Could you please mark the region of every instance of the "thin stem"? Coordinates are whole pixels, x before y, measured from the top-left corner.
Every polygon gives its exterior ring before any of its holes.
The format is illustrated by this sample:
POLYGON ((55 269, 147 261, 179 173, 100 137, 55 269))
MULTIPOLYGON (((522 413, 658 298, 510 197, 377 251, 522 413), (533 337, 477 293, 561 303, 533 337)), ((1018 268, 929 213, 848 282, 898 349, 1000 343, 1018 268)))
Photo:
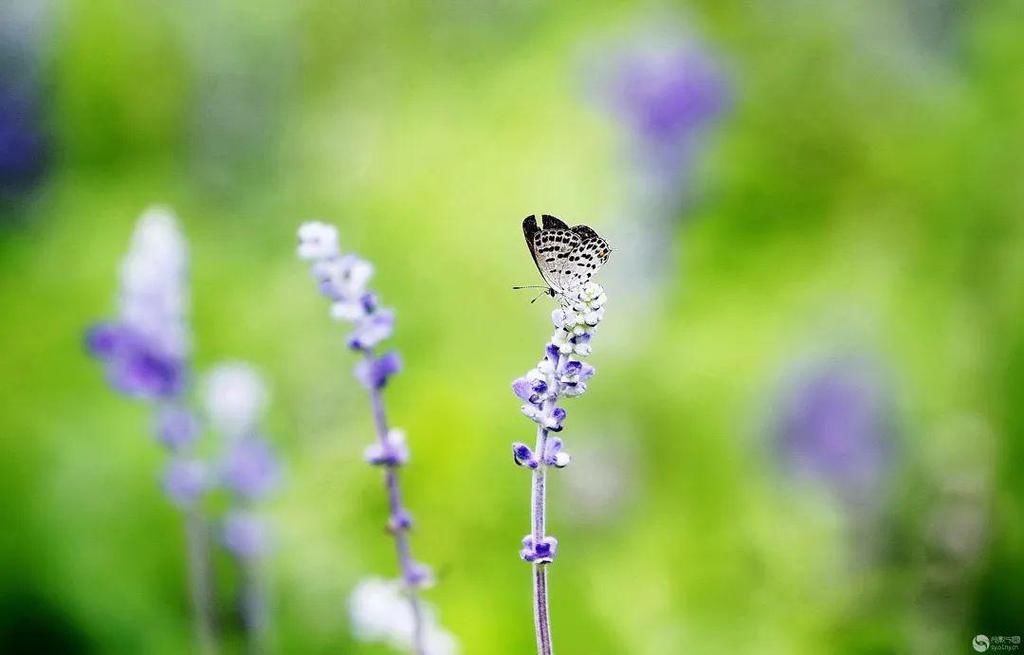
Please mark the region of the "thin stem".
POLYGON ((538 655, 552 655, 553 649, 550 631, 550 620, 548 610, 547 571, 547 564, 533 564, 534 583, 535 624, 537 639, 538 655))
MULTIPOLYGON (((533 543, 538 544, 545 538, 546 512, 546 488, 547 466, 544 455, 547 451, 548 430, 538 424, 535 454, 540 461, 532 476, 531 520, 533 543)), ((547 583, 547 563, 533 563, 534 616, 538 655, 552 655, 553 651, 550 624, 547 583)), ((554 392, 554 397, 545 401, 542 408, 544 415, 548 414, 554 407, 558 393, 558 384, 556 380, 554 392)), ((561 362, 555 361, 556 372, 561 362)))
POLYGON ((206 655, 211 655, 217 652, 212 614, 212 604, 210 578, 210 566, 206 523, 199 508, 193 506, 186 510, 185 516, 189 583, 193 610, 193 619, 199 651, 206 655))
POLYGON ((258 655, 266 651, 265 643, 266 639, 266 598, 264 592, 259 559, 255 557, 243 557, 239 560, 242 568, 243 582, 242 614, 246 631, 247 645, 247 652, 251 655, 258 655))
MULTIPOLYGON (((413 619, 413 647, 416 655, 425 655, 424 636, 424 625, 420 600, 416 588, 418 581, 418 576, 412 556, 408 535, 408 529, 392 522, 392 531, 395 541, 396 551, 403 580, 405 584, 413 619)), ((388 504, 391 517, 396 519, 404 516, 399 483, 398 472, 395 466, 389 466, 386 471, 385 479, 388 498, 388 504)), ((383 399, 380 389, 374 388, 370 392, 373 414, 379 443, 384 447, 388 447, 388 426, 383 399)), ((364 353, 368 360, 372 360, 373 354, 368 350, 364 353)))

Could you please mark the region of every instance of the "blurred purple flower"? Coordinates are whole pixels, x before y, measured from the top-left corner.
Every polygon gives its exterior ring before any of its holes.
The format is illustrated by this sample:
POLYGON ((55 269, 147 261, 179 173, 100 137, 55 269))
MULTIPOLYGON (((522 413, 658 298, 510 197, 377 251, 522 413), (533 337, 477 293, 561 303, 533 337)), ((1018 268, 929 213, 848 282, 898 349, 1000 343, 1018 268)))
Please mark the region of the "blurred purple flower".
POLYGON ((269 550, 270 544, 270 532, 268 524, 262 517, 246 511, 233 511, 225 518, 222 537, 225 547, 236 556, 244 560, 255 559, 266 554, 269 550))
POLYGON ((611 64, 600 85, 599 98, 619 120, 631 136, 641 158, 661 176, 675 184, 697 154, 700 138, 706 130, 731 104, 731 87, 723 71, 713 56, 697 44, 682 37, 669 38, 652 36, 621 49, 611 57, 611 64))
POLYGON ((158 440, 172 452, 181 450, 193 444, 198 437, 201 429, 196 417, 190 410, 183 406, 175 404, 168 404, 159 408, 156 420, 156 433, 158 440))
POLYGON ((384 340, 390 337, 394 328, 394 312, 389 309, 381 309, 369 314, 364 315, 355 322, 355 328, 348 338, 349 347, 355 350, 365 350, 374 347, 384 340))
POLYGON ((824 362, 797 376, 783 397, 776 425, 784 465, 797 475, 821 482, 846 499, 859 500, 876 490, 889 472, 892 450, 890 405, 876 372, 861 360, 842 358, 824 362))
POLYGON ((114 323, 101 323, 90 328, 86 334, 86 346, 91 353, 105 363, 108 382, 117 391, 126 395, 148 399, 163 399, 175 397, 182 391, 185 380, 185 362, 176 356, 171 356, 153 347, 151 343, 124 324, 114 323))
POLYGON ((105 364, 108 380, 115 390, 130 396, 148 399, 166 399, 179 396, 185 385, 188 342, 185 318, 187 303, 186 283, 187 271, 187 250, 172 213, 166 209, 154 207, 147 210, 137 224, 129 250, 121 263, 121 287, 119 297, 119 316, 116 320, 101 322, 86 332, 86 344, 89 351, 105 364))
POLYGON ((692 44, 680 43, 665 46, 639 47, 622 55, 610 84, 612 107, 637 137, 651 143, 665 143, 682 144, 724 111, 730 102, 730 89, 719 66, 707 52, 692 44))
POLYGON ((18 195, 34 187, 45 174, 49 157, 47 140, 43 133, 39 102, 24 89, 24 85, 16 85, 4 80, 0 70, 0 197, 18 195))
POLYGON ((371 390, 382 389, 386 384, 389 378, 401 371, 401 360, 399 355, 392 350, 378 357, 371 355, 357 363, 354 370, 355 376, 364 387, 371 390))
POLYGON ((394 467, 406 465, 410 458, 410 453, 406 442, 405 431, 392 428, 385 443, 375 442, 366 447, 364 454, 364 458, 370 465, 394 467))
POLYGON ((176 505, 183 508, 191 505, 210 487, 210 477, 206 465, 202 462, 194 459, 174 458, 166 466, 163 478, 163 486, 166 496, 176 505))
POLYGON ((280 475, 280 468, 277 460, 266 441, 256 436, 249 436, 237 440, 231 447, 225 459, 222 475, 225 485, 238 495, 251 500, 263 497, 277 485, 280 475))

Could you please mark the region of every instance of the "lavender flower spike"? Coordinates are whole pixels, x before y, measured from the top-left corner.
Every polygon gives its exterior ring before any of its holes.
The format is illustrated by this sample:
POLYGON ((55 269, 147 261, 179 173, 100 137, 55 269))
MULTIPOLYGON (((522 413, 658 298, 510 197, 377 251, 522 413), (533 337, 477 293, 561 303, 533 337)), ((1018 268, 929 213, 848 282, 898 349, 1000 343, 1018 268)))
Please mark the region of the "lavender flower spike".
MULTIPOLYGON (((378 440, 366 449, 365 458, 370 465, 383 467, 389 507, 388 530, 393 535, 402 578, 402 591, 410 610, 406 616, 408 628, 398 631, 406 636, 396 640, 387 630, 367 630, 367 640, 389 640, 419 655, 437 655, 454 651, 450 637, 443 637, 444 647, 436 646, 438 629, 433 625, 429 610, 420 599, 419 590, 430 583, 432 576, 428 567, 413 561, 408 534, 413 523, 411 515, 403 506, 399 484, 398 469, 409 461, 410 455, 402 430, 389 428, 382 393, 389 380, 401 370, 401 358, 393 351, 378 355, 375 348, 393 334, 395 315, 393 310, 380 306, 377 297, 366 288, 373 273, 373 265, 353 254, 342 254, 339 247, 336 227, 318 222, 309 222, 300 226, 298 252, 300 258, 311 262, 311 269, 320 291, 331 303, 331 317, 353 326, 345 342, 363 357, 354 368, 354 377, 369 393, 378 440)), ((365 615, 360 592, 353 593, 354 616, 365 615)))
POLYGON ((188 258, 187 246, 172 212, 164 207, 150 207, 138 220, 128 252, 121 261, 117 317, 97 324, 87 330, 84 343, 89 352, 104 365, 107 379, 114 390, 127 396, 147 401, 154 412, 153 431, 156 440, 171 455, 162 477, 162 486, 169 500, 181 510, 185 520, 188 566, 199 652, 210 653, 216 651, 207 538, 207 523, 200 501, 211 485, 208 466, 194 454, 201 430, 186 401, 190 347, 187 322, 188 294, 187 278, 188 258))
POLYGON ((565 468, 570 462, 570 455, 563 451, 563 440, 549 434, 562 431, 567 412, 557 404, 560 399, 578 397, 586 391, 588 382, 596 370, 582 360, 590 354, 592 337, 603 317, 607 298, 602 288, 594 283, 589 283, 558 296, 560 307, 551 314, 555 331, 544 352, 543 359, 524 376, 514 381, 512 387, 514 394, 523 401, 522 412, 537 424, 536 447, 531 450, 525 443, 513 443, 513 460, 518 465, 532 470, 532 486, 531 533, 524 537, 520 557, 533 565, 535 625, 539 655, 549 655, 553 652, 548 608, 547 567, 557 556, 558 540, 545 533, 546 515, 546 476, 548 467, 565 468))

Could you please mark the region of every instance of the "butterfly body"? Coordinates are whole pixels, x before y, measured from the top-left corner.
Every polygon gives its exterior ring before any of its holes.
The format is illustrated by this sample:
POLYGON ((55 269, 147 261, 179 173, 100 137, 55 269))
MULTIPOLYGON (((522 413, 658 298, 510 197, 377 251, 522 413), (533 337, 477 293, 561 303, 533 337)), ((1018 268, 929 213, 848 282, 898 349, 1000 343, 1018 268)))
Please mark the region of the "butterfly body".
POLYGON ((587 283, 608 260, 611 251, 608 243, 591 228, 585 225, 569 226, 558 218, 544 214, 539 226, 535 215, 523 219, 523 230, 528 248, 541 275, 547 285, 546 293, 554 298, 587 283))

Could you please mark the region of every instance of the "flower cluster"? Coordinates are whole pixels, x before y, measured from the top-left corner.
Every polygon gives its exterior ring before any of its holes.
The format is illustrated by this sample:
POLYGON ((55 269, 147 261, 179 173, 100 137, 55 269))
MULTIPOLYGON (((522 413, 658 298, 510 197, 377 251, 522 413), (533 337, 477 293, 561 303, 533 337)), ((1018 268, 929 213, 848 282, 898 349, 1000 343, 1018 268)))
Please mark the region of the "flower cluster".
MULTIPOLYGON (((560 307, 553 311, 552 318, 555 330, 540 362, 524 376, 514 381, 512 387, 514 393, 523 402, 522 413, 538 424, 538 438, 536 447, 532 449, 523 442, 513 443, 513 459, 516 464, 536 471, 548 466, 563 468, 570 463, 570 455, 563 451, 563 440, 548 433, 561 432, 567 415, 566 410, 557 404, 560 399, 580 396, 586 391, 588 382, 595 372, 594 368, 582 359, 591 354, 591 340, 596 329, 604 317, 607 296, 599 285, 591 282, 558 296, 560 307)), ((542 534, 531 534, 524 538, 521 557, 528 562, 545 563, 553 561, 557 548, 557 540, 542 534)))
MULTIPOLYGON (((351 323, 353 328, 347 339, 348 347, 358 351, 370 351, 381 342, 391 336, 394 326, 394 313, 392 309, 380 307, 375 295, 366 289, 374 271, 370 263, 353 254, 340 254, 336 227, 318 222, 310 222, 302 225, 299 231, 298 253, 300 258, 312 262, 312 273, 317 280, 321 293, 331 301, 331 316, 337 320, 351 323)), ((387 363, 363 364, 364 368, 374 369, 376 374, 359 375, 360 381, 381 388, 391 374, 398 371, 398 360, 393 354, 387 363)))
POLYGON ((773 424, 783 465, 795 477, 819 482, 843 499, 865 506, 879 499, 891 469, 893 455, 892 411, 881 375, 871 361, 859 356, 838 356, 798 365, 776 403, 780 410, 773 424))
MULTIPOLYGON (((582 359, 590 355, 592 337, 604 314, 607 297, 602 288, 595 283, 588 283, 579 288, 559 296, 560 307, 551 313, 555 331, 545 350, 543 358, 534 369, 513 382, 513 392, 524 402, 522 412, 548 431, 559 432, 566 417, 566 410, 556 404, 559 397, 575 397, 583 394, 596 370, 582 359)), ((568 463, 568 456, 561 452, 562 440, 554 439, 548 442, 545 455, 550 464, 561 467, 568 463)), ((534 468, 529 463, 538 461, 532 452, 522 444, 515 444, 516 462, 534 468)))
POLYGON ((86 334, 86 343, 91 353, 104 362, 108 379, 116 390, 127 395, 153 400, 169 399, 181 394, 185 384, 188 343, 186 322, 187 296, 187 249, 173 214, 165 208, 155 207, 147 210, 140 219, 134 233, 129 251, 122 261, 118 319, 94 325, 86 334))

